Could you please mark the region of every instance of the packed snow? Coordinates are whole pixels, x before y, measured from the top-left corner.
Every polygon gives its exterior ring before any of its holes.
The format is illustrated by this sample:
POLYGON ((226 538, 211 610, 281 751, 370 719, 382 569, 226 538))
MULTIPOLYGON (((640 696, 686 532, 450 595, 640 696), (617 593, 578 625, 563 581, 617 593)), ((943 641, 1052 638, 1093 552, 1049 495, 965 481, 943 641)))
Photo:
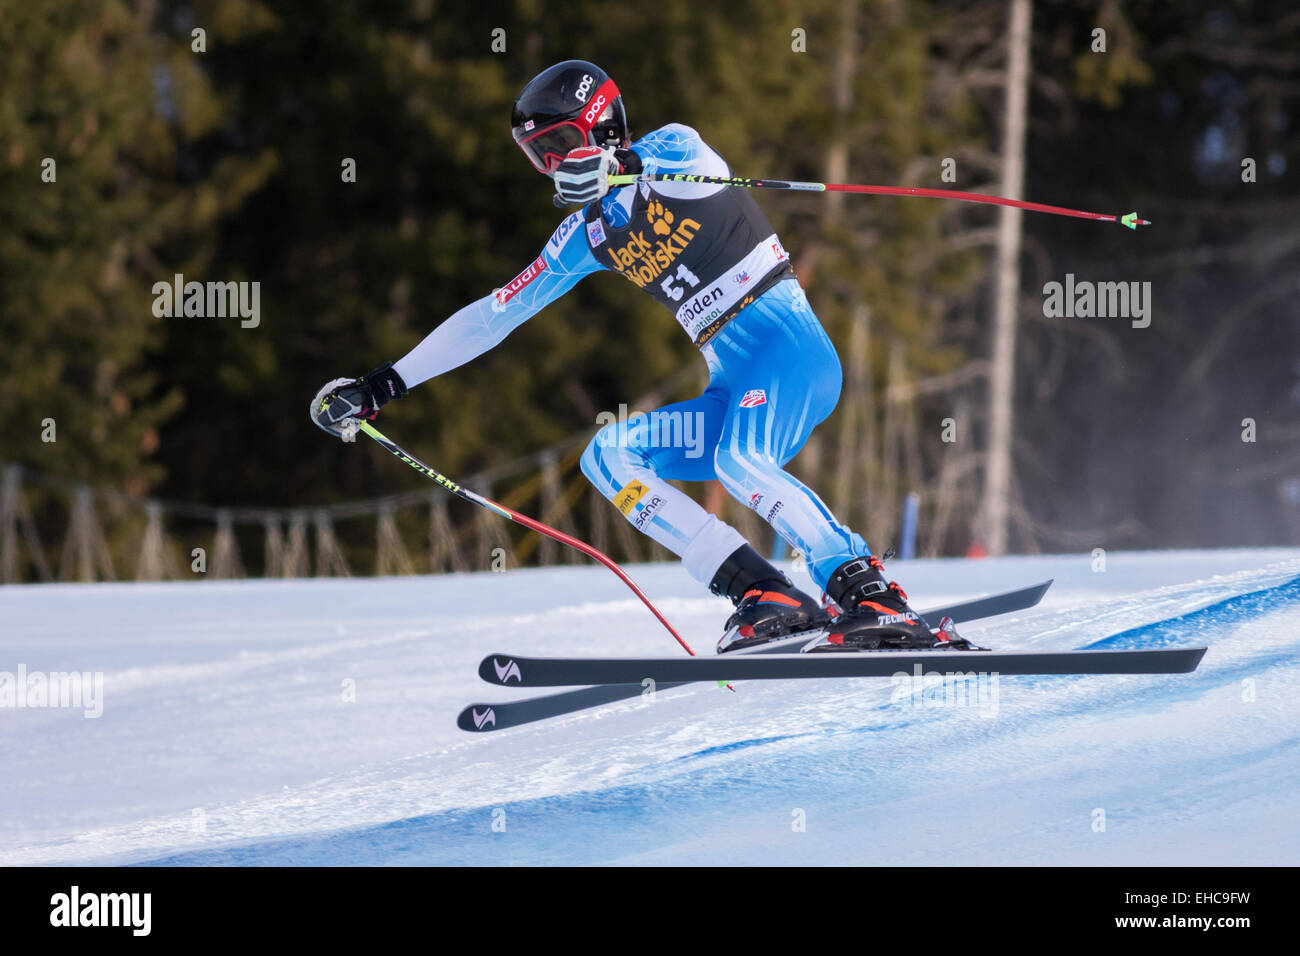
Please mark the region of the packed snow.
MULTIPOLYGON (((462 706, 548 693, 490 687, 475 676, 485 653, 663 655, 680 652, 671 637, 612 575, 596 566, 426 577, 0 587, 0 674, 102 673, 102 698, 64 707, 0 706, 0 865, 95 864, 1300 864, 1300 559, 1300 549, 1110 553, 1099 571, 1092 555, 891 562, 889 569, 922 608, 1056 578, 1043 604, 1030 611, 963 625, 962 634, 1001 650, 1208 644, 1199 670, 1189 675, 1003 678, 976 698, 953 702, 882 679, 739 683, 735 693, 705 683, 522 727, 475 735, 454 726, 462 706)), ((729 605, 703 592, 676 564, 632 567, 633 574, 698 652, 711 653, 729 605)))

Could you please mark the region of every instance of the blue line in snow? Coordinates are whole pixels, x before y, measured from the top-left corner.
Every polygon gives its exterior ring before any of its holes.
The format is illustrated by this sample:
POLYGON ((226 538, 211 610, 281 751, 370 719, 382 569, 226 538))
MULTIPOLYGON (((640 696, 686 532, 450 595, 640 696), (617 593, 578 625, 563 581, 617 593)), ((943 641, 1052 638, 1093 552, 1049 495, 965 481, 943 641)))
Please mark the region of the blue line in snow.
POLYGON ((1085 649, 1108 648, 1116 649, 1137 648, 1152 648, 1210 642, 1226 628, 1237 625, 1300 601, 1300 576, 1281 585, 1230 597, 1189 613, 1133 628, 1098 640, 1085 646, 1085 649))

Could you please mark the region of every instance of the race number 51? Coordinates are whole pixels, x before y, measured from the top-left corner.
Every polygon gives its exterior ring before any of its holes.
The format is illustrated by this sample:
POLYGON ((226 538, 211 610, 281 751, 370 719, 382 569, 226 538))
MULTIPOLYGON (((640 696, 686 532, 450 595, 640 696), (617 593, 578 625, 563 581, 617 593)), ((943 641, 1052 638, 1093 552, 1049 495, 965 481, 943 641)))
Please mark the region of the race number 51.
POLYGON ((679 266, 674 274, 667 277, 661 283, 661 287, 664 291, 673 301, 680 301, 685 293, 685 287, 681 285, 676 285, 675 281, 693 287, 699 286, 700 279, 683 264, 679 266))

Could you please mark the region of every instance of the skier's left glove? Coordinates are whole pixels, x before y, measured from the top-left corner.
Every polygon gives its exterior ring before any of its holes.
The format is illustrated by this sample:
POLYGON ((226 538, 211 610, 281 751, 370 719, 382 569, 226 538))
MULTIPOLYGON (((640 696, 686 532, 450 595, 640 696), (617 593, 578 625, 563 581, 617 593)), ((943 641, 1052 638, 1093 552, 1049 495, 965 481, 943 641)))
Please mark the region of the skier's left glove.
POLYGON ((568 205, 584 204, 596 201, 605 196, 609 189, 608 176, 619 174, 622 168, 613 147, 582 146, 569 152, 553 173, 553 179, 559 200, 568 205))
POLYGON ((327 432, 348 442, 354 438, 360 419, 374 421, 380 408, 389 401, 403 397, 407 392, 407 386, 389 362, 356 379, 340 378, 327 383, 318 392, 310 405, 309 412, 313 422, 327 432))

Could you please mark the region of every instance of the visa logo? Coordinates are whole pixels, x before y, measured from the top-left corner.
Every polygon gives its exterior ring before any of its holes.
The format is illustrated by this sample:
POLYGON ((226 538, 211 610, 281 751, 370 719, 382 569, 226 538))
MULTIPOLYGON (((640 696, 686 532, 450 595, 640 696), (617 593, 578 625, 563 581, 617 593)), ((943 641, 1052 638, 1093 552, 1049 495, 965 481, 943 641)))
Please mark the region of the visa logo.
POLYGON ((582 212, 575 212, 560 223, 547 244, 546 249, 553 259, 557 259, 582 220, 582 212))

